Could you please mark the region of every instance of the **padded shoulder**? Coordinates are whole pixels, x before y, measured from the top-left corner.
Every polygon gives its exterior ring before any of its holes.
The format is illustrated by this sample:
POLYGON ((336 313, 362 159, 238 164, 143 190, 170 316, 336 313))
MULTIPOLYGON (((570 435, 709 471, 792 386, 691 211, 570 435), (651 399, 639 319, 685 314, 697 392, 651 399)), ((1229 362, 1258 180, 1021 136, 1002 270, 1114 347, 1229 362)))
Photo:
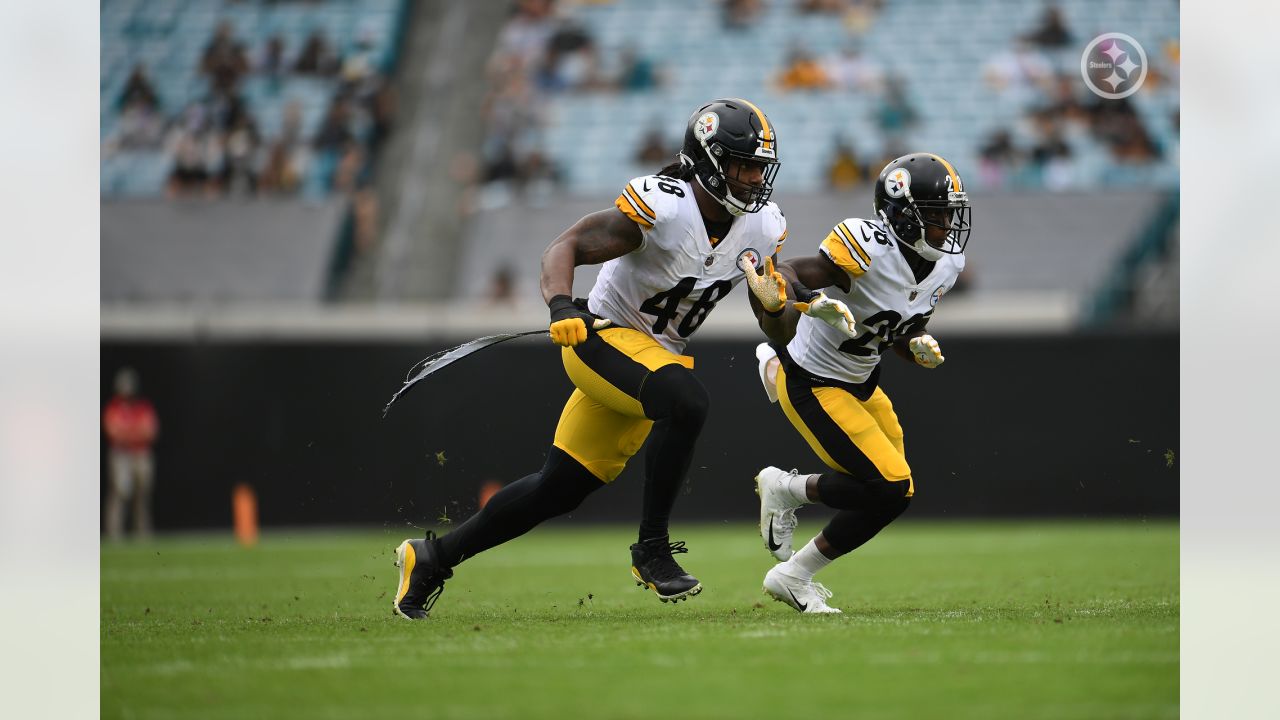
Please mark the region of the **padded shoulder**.
POLYGON ((629 218, 645 229, 651 229, 657 225, 676 216, 679 210, 678 203, 689 191, 685 183, 653 175, 636 177, 626 184, 615 202, 615 206, 629 218))
POLYGON ((857 218, 848 218, 836 225, 822 243, 818 250, 855 278, 868 271, 875 260, 892 242, 879 223, 875 221, 857 218))

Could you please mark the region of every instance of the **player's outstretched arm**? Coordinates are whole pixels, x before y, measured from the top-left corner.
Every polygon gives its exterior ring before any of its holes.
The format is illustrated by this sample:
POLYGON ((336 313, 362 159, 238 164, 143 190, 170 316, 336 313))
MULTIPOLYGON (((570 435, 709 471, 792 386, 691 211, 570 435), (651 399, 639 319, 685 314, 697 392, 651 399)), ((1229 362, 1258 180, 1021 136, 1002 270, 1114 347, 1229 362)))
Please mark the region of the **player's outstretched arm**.
POLYGON ((616 209, 608 209, 585 216, 554 240, 542 254, 540 284, 543 297, 551 312, 550 336, 554 343, 564 346, 574 346, 586 341, 588 323, 596 320, 572 303, 573 272, 576 266, 603 263, 628 253, 640 247, 643 239, 639 226, 616 209))

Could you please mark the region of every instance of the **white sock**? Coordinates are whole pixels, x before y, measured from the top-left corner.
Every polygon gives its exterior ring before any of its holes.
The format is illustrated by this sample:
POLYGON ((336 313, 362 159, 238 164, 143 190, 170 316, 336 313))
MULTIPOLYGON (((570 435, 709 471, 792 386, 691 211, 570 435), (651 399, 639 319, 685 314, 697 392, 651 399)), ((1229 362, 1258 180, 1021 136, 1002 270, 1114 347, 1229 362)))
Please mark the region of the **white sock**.
POLYGON ((812 502, 808 497, 806 486, 810 478, 815 477, 814 475, 803 475, 797 474, 791 476, 785 481, 787 489, 794 500, 802 504, 808 504, 812 502))
POLYGON ((815 574, 831 563, 832 559, 828 558, 819 551, 812 538, 805 546, 795 553, 789 560, 785 562, 783 570, 787 574, 802 580, 811 580, 815 574))

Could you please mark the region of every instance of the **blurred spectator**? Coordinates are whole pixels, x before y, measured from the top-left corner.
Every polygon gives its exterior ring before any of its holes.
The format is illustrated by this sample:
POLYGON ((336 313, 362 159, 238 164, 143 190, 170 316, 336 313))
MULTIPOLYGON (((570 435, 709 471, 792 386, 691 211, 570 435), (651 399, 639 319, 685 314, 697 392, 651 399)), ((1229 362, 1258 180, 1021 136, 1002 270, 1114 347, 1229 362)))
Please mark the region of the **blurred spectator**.
POLYGON ((799 45, 795 45, 790 51, 787 62, 787 66, 779 77, 778 83, 781 89, 788 91, 799 90, 814 90, 825 89, 831 85, 831 81, 821 65, 809 52, 799 45))
POLYGON ((1094 107, 1093 133, 1096 138, 1106 144, 1113 157, 1121 162, 1133 164, 1147 163, 1158 159, 1160 151, 1146 129, 1130 102, 1126 98, 1121 100, 1099 101, 1094 107))
POLYGON ((296 164, 290 148, 283 140, 275 140, 268 148, 264 165, 258 180, 258 187, 261 192, 275 194, 291 194, 298 189, 300 182, 300 173, 296 164))
POLYGON ((846 9, 847 2, 844 0, 796 0, 794 4, 795 11, 800 14, 838 14, 842 12, 846 9))
POLYGON ((211 190, 208 156, 220 157, 220 152, 209 146, 213 141, 200 131, 189 129, 183 129, 178 132, 173 148, 174 165, 169 177, 168 186, 168 194, 175 197, 193 194, 203 194, 211 190))
POLYGON ((628 45, 621 51, 617 84, 620 90, 627 92, 637 92, 651 89, 659 85, 659 80, 654 63, 648 58, 640 54, 634 45, 628 45))
POLYGON ((285 39, 277 32, 268 39, 255 65, 255 71, 276 81, 280 81, 286 73, 285 50, 285 39))
POLYGON ((307 167, 307 153, 301 130, 301 104, 296 100, 292 100, 285 108, 281 134, 269 143, 258 180, 258 187, 261 192, 277 194, 292 194, 298 190, 307 167))
POLYGON ((761 0, 722 0, 722 17, 724 28, 731 31, 744 30, 755 24, 762 9, 761 0))
POLYGON ((990 88, 997 92, 1016 91, 1039 88, 1048 91, 1051 85, 1054 73, 1052 64, 1047 57, 1024 40, 1019 39, 1013 47, 992 57, 983 68, 984 79, 990 88))
POLYGON ((1001 128, 995 131, 982 146, 979 151, 979 172, 983 184, 992 187, 1003 187, 1010 182, 1022 161, 1022 153, 1015 146, 1009 129, 1001 128))
POLYGON ((827 60, 824 65, 825 72, 837 89, 853 90, 870 94, 879 94, 884 88, 884 71, 881 65, 872 59, 865 58, 858 47, 850 45, 841 50, 839 54, 827 60))
POLYGON ((1043 48, 1057 49, 1069 45, 1072 40, 1072 34, 1068 28, 1060 8, 1052 4, 1047 6, 1038 27, 1023 36, 1026 41, 1043 48))
POLYGON ((840 191, 851 189, 863 180, 864 170, 850 145, 843 139, 837 139, 835 150, 831 162, 826 171, 828 189, 840 191))
POLYGON ((160 105, 158 96, 142 64, 137 64, 131 72, 117 101, 117 108, 124 110, 135 108, 145 109, 153 112, 158 111, 160 105))
POLYGON ((200 65, 201 73, 209 77, 212 89, 216 92, 227 93, 232 91, 240 79, 249 69, 249 64, 243 44, 234 38, 232 25, 224 20, 218 26, 214 36, 207 45, 203 53, 200 65))
POLYGON ((108 442, 108 483, 104 513, 104 527, 108 539, 115 541, 123 538, 127 503, 132 502, 134 536, 141 539, 149 537, 152 529, 151 498, 154 476, 153 446, 158 434, 158 419, 152 404, 138 394, 138 377, 134 369, 121 368, 114 378, 115 394, 104 410, 103 423, 108 442))
POLYGON ((844 12, 843 23, 847 32, 853 36, 861 36, 869 30, 875 21, 884 4, 883 0, 847 0, 848 9, 844 12))
POLYGON ((330 77, 337 73, 340 65, 338 57, 322 30, 315 30, 308 37, 293 67, 294 72, 301 75, 315 75, 323 77, 330 77))
POLYGON ((339 151, 356 139, 351 128, 351 107, 348 99, 340 95, 333 98, 326 113, 326 115, 313 140, 313 145, 317 150, 332 151, 339 151))
POLYGON ((512 59, 520 69, 532 69, 535 59, 543 53, 555 28, 551 18, 553 3, 549 0, 519 0, 516 4, 512 17, 508 20, 499 34, 491 64, 502 64, 512 59))
POLYGON ((167 122, 162 114, 158 110, 143 103, 128 105, 123 111, 112 134, 104 141, 103 154, 110 155, 122 150, 134 150, 155 149, 162 145, 165 134, 167 122))
POLYGON ((917 114, 907 98, 904 79, 897 75, 893 75, 888 78, 885 88, 885 93, 878 105, 874 114, 876 122, 881 130, 890 135, 897 134, 915 124, 917 119, 917 114))
POLYGON ((256 192, 258 179, 257 169, 260 164, 258 151, 259 147, 259 139, 256 126, 247 114, 242 114, 235 121, 233 126, 226 132, 223 144, 224 149, 222 169, 219 175, 219 187, 224 193, 236 195, 251 195, 256 192))
POLYGON ((667 142, 656 122, 646 132, 634 157, 635 162, 642 165, 658 167, 668 162, 675 155, 675 151, 667 142))
POLYGON ((513 305, 515 301, 515 272, 509 263, 502 263, 494 270, 491 280, 488 295, 489 303, 493 305, 513 305))
POLYGON ((340 72, 342 81, 348 88, 354 87, 356 92, 362 92, 359 86, 372 80, 378 75, 378 67, 376 47, 372 33, 367 29, 361 31, 351 51, 342 59, 340 72))
POLYGON ((1031 166, 1039 173, 1041 183, 1049 190, 1058 190, 1070 187, 1075 178, 1075 167, 1073 161, 1073 150, 1063 137, 1060 124, 1052 112, 1041 110, 1032 114, 1035 130, 1036 140, 1029 153, 1031 166))
POLYGON ((596 46, 586 29, 578 22, 570 20, 561 24, 550 37, 536 73, 537 86, 544 91, 582 90, 597 89, 603 86, 599 76, 596 46))
POLYGON ((561 180, 558 168, 539 150, 532 150, 520 159, 517 180, 517 189, 533 206, 542 206, 549 202, 561 180))

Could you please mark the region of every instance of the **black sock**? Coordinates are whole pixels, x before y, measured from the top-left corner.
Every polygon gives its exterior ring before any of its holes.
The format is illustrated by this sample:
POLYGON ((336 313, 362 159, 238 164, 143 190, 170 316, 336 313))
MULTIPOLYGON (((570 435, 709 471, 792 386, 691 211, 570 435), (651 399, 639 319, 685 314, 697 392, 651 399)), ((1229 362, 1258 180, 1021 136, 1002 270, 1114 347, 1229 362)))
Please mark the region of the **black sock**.
POLYGON ((850 552, 864 544, 905 511, 911 499, 905 497, 891 507, 883 507, 866 510, 840 510, 829 522, 822 532, 830 546, 840 555, 850 552))
POLYGON ((708 412, 709 399, 701 383, 683 366, 665 366, 647 377, 640 398, 647 414, 655 420, 646 451, 646 476, 641 520, 638 536, 640 541, 667 537, 671 511, 691 463, 695 446, 708 412))
POLYGON ((571 511, 577 507, 587 495, 603 486, 602 482, 561 450, 552 446, 543 470, 511 483, 493 495, 482 510, 436 541, 440 560, 445 567, 452 567, 477 554, 524 534, 545 520, 571 511))

